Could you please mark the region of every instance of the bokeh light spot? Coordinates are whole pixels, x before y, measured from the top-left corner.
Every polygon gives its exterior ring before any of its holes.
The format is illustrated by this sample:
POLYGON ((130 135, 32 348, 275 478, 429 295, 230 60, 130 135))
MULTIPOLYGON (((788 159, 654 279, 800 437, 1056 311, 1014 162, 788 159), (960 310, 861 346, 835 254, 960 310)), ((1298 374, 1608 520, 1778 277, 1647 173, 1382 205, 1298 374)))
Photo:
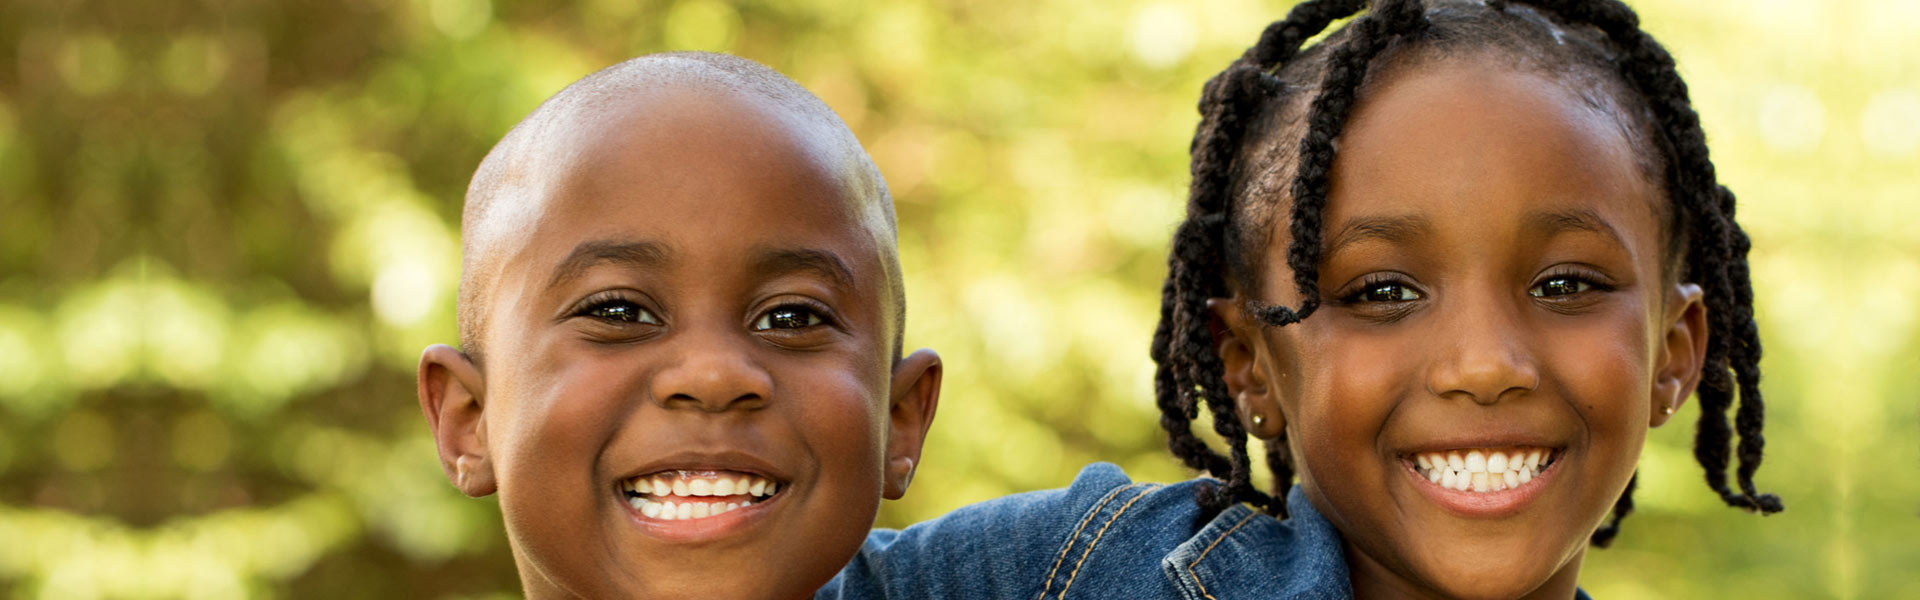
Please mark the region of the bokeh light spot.
POLYGON ((56 66, 62 78, 72 90, 84 96, 94 96, 115 90, 121 85, 126 69, 125 61, 112 38, 97 34, 85 34, 66 39, 57 56, 56 66))
POLYGON ((1195 25, 1184 4, 1158 2, 1142 7, 1135 15, 1128 32, 1129 47, 1133 54, 1141 63, 1154 68, 1166 68, 1185 60, 1195 46, 1195 25))
POLYGON ((1763 94, 1758 107, 1758 117, 1760 130, 1763 139, 1769 148, 1783 153, 1797 153, 1809 151, 1818 146, 1825 132, 1825 111, 1820 99, 1810 90, 1802 86, 1791 84, 1778 84, 1763 94))
POLYGON ((674 5, 665 18, 663 35, 669 50, 683 50, 724 51, 731 48, 742 26, 741 20, 737 12, 726 4, 709 0, 684 0, 674 5))
POLYGON ((53 448, 55 458, 62 467, 74 471, 87 472, 106 466, 113 457, 114 429, 111 423, 103 416, 93 411, 77 411, 69 414, 56 425, 53 434, 53 448))
POLYGON ((181 466, 192 470, 211 471, 221 468, 227 462, 232 446, 232 437, 228 424, 212 411, 200 410, 188 414, 177 419, 172 429, 172 452, 175 462, 181 466))
POLYGON ((371 303, 376 313, 383 321, 396 326, 407 327, 417 324, 439 305, 441 287, 436 280, 434 269, 422 260, 416 258, 397 261, 384 266, 378 271, 371 290, 371 303))
POLYGON ((1860 134, 1865 145, 1873 156, 1887 160, 1900 160, 1910 157, 1920 146, 1920 93, 1912 89, 1896 89, 1876 93, 1868 101, 1860 116, 1860 134))
POLYGON ((428 0, 428 11, 430 19, 437 30, 451 38, 462 40, 470 38, 484 30, 492 18, 492 5, 490 0, 428 0))
POLYGON ((169 89, 182 94, 196 96, 210 92, 226 76, 232 60, 225 47, 206 35, 188 35, 172 40, 159 59, 159 74, 169 89))

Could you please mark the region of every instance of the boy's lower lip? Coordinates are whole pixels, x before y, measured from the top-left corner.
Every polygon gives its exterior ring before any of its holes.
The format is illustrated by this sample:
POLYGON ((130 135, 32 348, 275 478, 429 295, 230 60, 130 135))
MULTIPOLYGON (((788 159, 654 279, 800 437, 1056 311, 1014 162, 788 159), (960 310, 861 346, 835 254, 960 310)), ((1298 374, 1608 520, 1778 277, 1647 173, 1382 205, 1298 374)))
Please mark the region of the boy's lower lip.
POLYGON ((1402 460, 1402 470, 1413 486, 1429 499, 1444 508, 1459 515, 1472 518, 1501 518, 1511 516, 1520 512, 1554 482, 1565 456, 1560 456, 1531 479, 1528 485, 1499 491, 1481 492, 1466 491, 1444 488, 1432 482, 1420 473, 1410 461, 1402 460))
POLYGON ((625 496, 616 494, 614 499, 632 522, 646 535, 668 543, 681 544, 711 541, 734 535, 770 517, 770 511, 777 509, 784 497, 789 495, 786 490, 782 492, 757 502, 716 515, 700 518, 668 520, 648 517, 631 505, 625 496))

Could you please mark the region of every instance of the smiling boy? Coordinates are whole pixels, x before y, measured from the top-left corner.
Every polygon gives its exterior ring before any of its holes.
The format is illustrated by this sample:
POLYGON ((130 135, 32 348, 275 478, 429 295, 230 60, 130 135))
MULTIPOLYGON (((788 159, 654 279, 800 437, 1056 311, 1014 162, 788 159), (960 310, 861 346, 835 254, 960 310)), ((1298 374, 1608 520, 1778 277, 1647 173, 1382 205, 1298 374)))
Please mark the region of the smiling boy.
POLYGON ((477 497, 495 493, 528 597, 636 597, 794 598, 808 596, 845 564, 867 534, 881 497, 899 498, 906 489, 937 403, 942 364, 929 349, 901 356, 904 303, 890 196, 874 165, 833 111, 793 81, 749 60, 714 54, 677 53, 640 57, 590 75, 544 103, 495 146, 472 179, 464 211, 459 323, 463 352, 441 344, 426 348, 418 369, 418 393, 445 471, 461 492, 477 497))

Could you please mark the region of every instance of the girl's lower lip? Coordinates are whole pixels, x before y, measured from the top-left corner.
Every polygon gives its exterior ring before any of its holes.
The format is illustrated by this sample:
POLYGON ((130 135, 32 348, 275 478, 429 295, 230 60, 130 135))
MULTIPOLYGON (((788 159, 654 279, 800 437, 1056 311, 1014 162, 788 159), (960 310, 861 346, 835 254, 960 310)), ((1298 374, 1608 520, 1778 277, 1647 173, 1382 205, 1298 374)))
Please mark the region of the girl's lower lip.
POLYGON ((624 495, 616 495, 616 501, 628 517, 644 534, 668 543, 682 544, 711 541, 731 536, 754 526, 770 517, 770 512, 777 508, 783 498, 788 495, 788 490, 783 489, 778 493, 764 500, 716 515, 701 518, 668 520, 647 517, 627 502, 624 495))
POLYGON ((1413 464, 1404 460, 1402 470, 1419 492, 1444 508, 1462 516, 1473 518, 1504 518, 1520 512, 1554 482, 1565 456, 1561 456, 1521 487, 1498 491, 1482 492, 1463 491, 1442 487, 1432 482, 1418 472, 1413 464))

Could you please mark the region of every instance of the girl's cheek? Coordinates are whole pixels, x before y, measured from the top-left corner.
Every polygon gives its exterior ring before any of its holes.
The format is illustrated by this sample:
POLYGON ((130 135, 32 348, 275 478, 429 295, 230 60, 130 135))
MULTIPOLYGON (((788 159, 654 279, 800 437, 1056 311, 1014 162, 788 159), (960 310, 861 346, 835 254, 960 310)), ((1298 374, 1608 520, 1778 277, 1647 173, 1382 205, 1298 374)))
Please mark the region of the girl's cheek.
MULTIPOLYGON (((1401 336, 1376 332, 1334 331, 1337 327, 1303 328, 1306 346, 1316 350, 1301 356, 1301 365, 1290 386, 1298 401, 1297 412, 1305 431, 1312 431, 1306 443, 1330 447, 1370 447, 1374 445, 1396 403, 1407 397, 1407 385, 1417 385, 1417 350, 1405 347, 1401 336)), ((1314 448, 1307 452, 1323 451, 1328 448, 1314 448)))
POLYGON ((1652 383, 1651 372, 1654 350, 1641 323, 1595 322, 1569 329, 1556 340, 1543 346, 1559 382, 1572 401, 1591 416, 1613 415, 1628 418, 1590 419, 1597 427, 1611 424, 1632 427, 1633 418, 1639 418, 1637 425, 1643 426, 1652 383))

